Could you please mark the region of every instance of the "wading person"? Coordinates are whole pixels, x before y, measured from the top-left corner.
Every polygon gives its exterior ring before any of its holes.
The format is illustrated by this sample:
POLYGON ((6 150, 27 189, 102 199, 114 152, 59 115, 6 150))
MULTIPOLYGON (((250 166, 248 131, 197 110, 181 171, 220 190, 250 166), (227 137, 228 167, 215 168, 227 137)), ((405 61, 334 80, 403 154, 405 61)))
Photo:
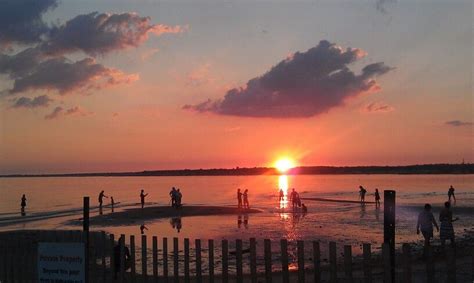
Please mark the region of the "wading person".
POLYGON ((453 186, 451 185, 448 191, 448 201, 451 202, 451 198, 453 198, 455 204, 456 202, 456 200, 454 192, 455 190, 453 186))
POLYGON ((237 198, 238 204, 238 208, 242 208, 242 193, 240 189, 240 187, 237 191, 237 198))
POLYGON ((176 208, 180 208, 182 205, 182 192, 181 194, 180 189, 177 189, 176 194, 176 208))
POLYGON ((149 194, 145 194, 143 189, 142 188, 140 195, 141 204, 141 208, 143 209, 145 204, 145 197, 149 194))
POLYGON ((27 204, 26 203, 27 201, 26 196, 27 195, 23 194, 21 200, 21 215, 24 216, 25 214, 25 209, 27 204))
POLYGON ((174 187, 172 187, 172 189, 169 194, 171 198, 171 206, 174 207, 176 206, 176 188, 174 187))
POLYGON ((424 209, 423 211, 419 213, 418 217, 417 226, 417 234, 421 232, 424 238, 425 242, 424 241, 425 248, 429 247, 431 238, 433 238, 433 224, 439 232, 439 228, 437 223, 432 212, 431 213, 431 208, 432 208, 430 204, 425 204, 424 209))
POLYGON ((450 207, 451 206, 449 201, 445 203, 445 208, 441 211, 439 215, 440 227, 440 236, 441 244, 442 248, 444 248, 446 239, 450 240, 451 244, 452 247, 455 248, 455 237, 452 223, 460 219, 456 217, 456 218, 453 219, 453 215, 451 210, 450 207))
POLYGON ((360 200, 361 203, 365 203, 365 195, 367 191, 366 190, 363 186, 359 186, 359 190, 360 188, 359 192, 360 200))
POLYGON ((380 207, 380 195, 378 189, 375 189, 375 201, 376 207, 380 207))
POLYGON ((103 201, 103 199, 104 197, 107 198, 109 197, 105 195, 104 190, 103 190, 99 193, 98 200, 99 204, 99 208, 102 209, 103 201))
POLYGON ((293 210, 298 206, 299 196, 297 192, 296 192, 294 188, 292 188, 292 191, 290 195, 290 202, 291 200, 293 210))
POLYGON ((249 209, 248 193, 248 189, 246 189, 243 194, 243 202, 244 208, 249 209))
POLYGON ((284 193, 282 189, 280 189, 279 192, 279 202, 285 201, 284 200, 284 193))

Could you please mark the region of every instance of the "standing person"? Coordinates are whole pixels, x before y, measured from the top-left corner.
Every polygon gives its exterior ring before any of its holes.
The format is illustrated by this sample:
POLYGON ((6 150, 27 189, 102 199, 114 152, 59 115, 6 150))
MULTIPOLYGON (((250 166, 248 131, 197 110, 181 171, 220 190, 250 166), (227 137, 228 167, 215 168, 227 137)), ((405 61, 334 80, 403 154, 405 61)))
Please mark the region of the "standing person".
POLYGON ((111 201, 111 209, 113 213, 114 211, 114 206, 115 204, 113 196, 110 197, 111 201))
POLYGON ((460 219, 456 217, 456 218, 453 219, 453 215, 451 209, 450 210, 451 205, 449 201, 445 203, 445 208, 441 211, 439 215, 440 227, 440 236, 441 244, 442 248, 444 248, 446 239, 449 239, 453 248, 455 248, 455 237, 452 223, 460 219))
POLYGON ((456 202, 456 200, 454 192, 455 190, 453 186, 451 185, 448 191, 448 196, 449 200, 447 201, 451 202, 451 198, 453 198, 455 204, 456 202))
POLYGON ((244 208, 249 209, 248 193, 248 189, 246 189, 243 194, 243 202, 244 208))
POLYGON ((181 207, 182 196, 182 192, 181 194, 180 189, 177 189, 176 194, 176 207, 179 208, 181 207))
POLYGON ((240 188, 237 190, 237 192, 238 208, 242 208, 242 194, 240 188))
POLYGON ((24 216, 25 214, 26 203, 27 201, 26 196, 27 195, 23 194, 21 200, 21 215, 24 216))
POLYGON ((296 192, 294 188, 292 188, 292 191, 290 195, 290 202, 291 200, 293 211, 297 206, 299 197, 297 192, 296 192))
POLYGON ((376 187, 375 192, 375 200, 376 208, 380 207, 380 195, 378 190, 376 187))
POLYGON ((282 189, 280 189, 279 192, 279 202, 285 201, 284 200, 284 193, 282 189))
POLYGON ((109 197, 105 195, 104 190, 102 190, 99 194, 98 198, 99 204, 99 208, 102 209, 103 201, 103 199, 104 197, 107 198, 109 197))
POLYGON ((360 191, 359 189, 360 201, 361 203, 365 203, 365 195, 367 191, 366 190, 363 186, 359 186, 360 191))
POLYGON ((145 204, 145 197, 149 194, 145 194, 143 189, 142 188, 140 195, 141 204, 141 208, 143 209, 145 204))
POLYGON ((423 211, 419 213, 417 223, 417 234, 419 234, 421 229, 421 232, 425 240, 425 248, 429 247, 431 238, 433 238, 433 224, 439 232, 439 228, 437 223, 431 211, 432 208, 430 204, 425 204, 424 209, 423 211))
POLYGON ((176 188, 174 187, 172 187, 172 189, 169 194, 171 198, 171 206, 174 207, 175 207, 176 203, 176 188))

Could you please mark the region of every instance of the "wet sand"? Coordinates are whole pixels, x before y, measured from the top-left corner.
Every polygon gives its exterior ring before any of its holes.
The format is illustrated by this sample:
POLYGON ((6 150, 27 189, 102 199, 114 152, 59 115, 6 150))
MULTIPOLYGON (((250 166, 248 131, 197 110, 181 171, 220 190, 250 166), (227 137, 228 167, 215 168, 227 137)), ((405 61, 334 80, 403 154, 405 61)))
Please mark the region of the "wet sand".
MULTIPOLYGON (((114 226, 129 225, 146 221, 165 218, 197 216, 220 215, 232 215, 256 213, 262 212, 262 210, 256 209, 240 209, 236 207, 228 206, 204 206, 192 205, 188 206, 186 205, 179 209, 168 206, 152 206, 143 208, 135 208, 127 209, 117 212, 94 216, 90 218, 90 225, 107 226, 114 226)), ((82 219, 72 221, 72 224, 82 224, 82 219)))

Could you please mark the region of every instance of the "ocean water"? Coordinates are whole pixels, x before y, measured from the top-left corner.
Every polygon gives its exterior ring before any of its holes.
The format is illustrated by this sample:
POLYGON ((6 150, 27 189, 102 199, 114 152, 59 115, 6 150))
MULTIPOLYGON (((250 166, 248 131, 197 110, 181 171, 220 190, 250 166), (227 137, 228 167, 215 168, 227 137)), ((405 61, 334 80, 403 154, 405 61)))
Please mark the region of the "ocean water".
MULTIPOLYGON (((455 186, 457 201, 453 208, 454 214, 461 219, 455 223, 455 232, 459 235, 474 230, 474 175, 315 175, 270 176, 162 177, 66 177, 44 178, 0 178, 0 231, 23 229, 80 229, 81 227, 68 224, 71 219, 79 219, 82 215, 82 196, 91 196, 92 216, 97 214, 97 196, 102 189, 106 195, 113 196, 117 204, 115 211, 138 206, 140 189, 144 189, 148 194, 147 201, 152 205, 169 205, 168 192, 173 185, 183 192, 183 203, 197 205, 236 205, 236 188, 248 189, 250 205, 264 212, 256 214, 213 216, 200 216, 153 220, 144 223, 138 222, 131 225, 117 226, 91 227, 92 230, 103 230, 113 234, 140 235, 139 225, 144 224, 150 229, 145 233, 159 237, 201 239, 229 240, 231 250, 235 239, 244 239, 244 247, 250 237, 271 239, 277 247, 281 238, 291 240, 320 241, 324 252, 328 241, 336 241, 341 249, 344 244, 353 246, 355 255, 360 254, 361 243, 371 243, 377 250, 383 241, 383 206, 377 210, 374 205, 368 204, 309 201, 304 201, 308 208, 306 216, 283 208, 288 204, 278 202, 278 188, 289 190, 293 187, 300 193, 300 197, 313 197, 346 200, 358 200, 358 185, 363 185, 368 191, 366 200, 373 201, 375 188, 379 189, 383 200, 383 189, 396 190, 396 240, 398 244, 405 242, 421 242, 421 235, 416 235, 416 218, 425 203, 432 203, 436 217, 447 198, 447 192, 450 185, 455 186), (25 217, 20 216, 20 201, 22 194, 26 194, 28 201, 25 217)), ((295 250, 294 244, 290 244, 290 258, 295 250)), ((103 213, 111 213, 111 208, 105 207, 103 213)))

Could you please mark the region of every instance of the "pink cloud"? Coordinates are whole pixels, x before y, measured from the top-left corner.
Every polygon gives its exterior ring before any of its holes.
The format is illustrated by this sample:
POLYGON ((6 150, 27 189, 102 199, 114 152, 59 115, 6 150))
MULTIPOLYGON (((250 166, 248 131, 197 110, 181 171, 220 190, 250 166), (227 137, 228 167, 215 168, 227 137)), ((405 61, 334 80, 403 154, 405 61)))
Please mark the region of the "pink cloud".
POLYGON ((386 113, 391 112, 395 110, 394 107, 391 106, 382 102, 371 102, 363 107, 361 110, 362 112, 367 113, 386 113))

